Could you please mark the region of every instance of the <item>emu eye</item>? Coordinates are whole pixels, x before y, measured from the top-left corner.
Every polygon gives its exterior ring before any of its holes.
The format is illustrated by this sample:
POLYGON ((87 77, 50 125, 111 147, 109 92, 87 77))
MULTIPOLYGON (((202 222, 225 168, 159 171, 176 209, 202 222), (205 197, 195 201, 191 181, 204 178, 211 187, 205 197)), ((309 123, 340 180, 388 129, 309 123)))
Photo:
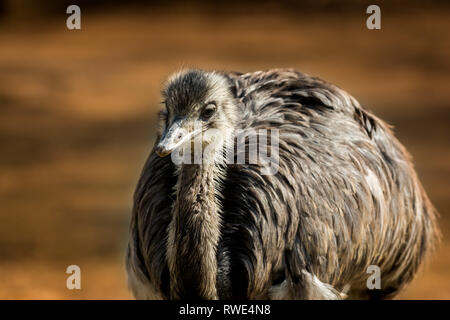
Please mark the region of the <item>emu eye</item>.
POLYGON ((216 110, 216 105, 212 103, 209 103, 203 110, 201 114, 201 117, 203 120, 207 120, 213 116, 216 110))

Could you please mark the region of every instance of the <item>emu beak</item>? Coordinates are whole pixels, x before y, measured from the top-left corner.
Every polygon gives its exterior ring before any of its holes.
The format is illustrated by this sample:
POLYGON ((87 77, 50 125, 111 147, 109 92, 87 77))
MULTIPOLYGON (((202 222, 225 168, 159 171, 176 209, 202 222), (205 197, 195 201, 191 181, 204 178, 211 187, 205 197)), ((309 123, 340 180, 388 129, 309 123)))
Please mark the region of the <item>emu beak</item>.
POLYGON ((169 128, 167 128, 157 145, 155 151, 158 156, 163 157, 168 155, 178 147, 180 146, 192 137, 196 132, 190 132, 184 128, 185 119, 176 119, 169 128))

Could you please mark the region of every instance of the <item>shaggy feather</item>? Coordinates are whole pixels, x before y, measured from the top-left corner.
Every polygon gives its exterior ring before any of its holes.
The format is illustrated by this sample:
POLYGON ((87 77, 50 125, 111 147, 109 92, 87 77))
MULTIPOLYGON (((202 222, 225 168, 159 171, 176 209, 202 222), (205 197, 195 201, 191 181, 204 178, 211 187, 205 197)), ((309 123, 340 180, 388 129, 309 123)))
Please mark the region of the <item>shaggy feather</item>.
POLYGON ((135 193, 127 258, 127 266, 131 289, 137 298, 258 299, 322 299, 392 297, 412 280, 425 256, 432 248, 438 236, 434 210, 417 178, 408 154, 385 123, 362 108, 356 100, 344 91, 319 79, 286 68, 245 74, 196 71, 182 72, 171 78, 164 92, 165 99, 185 113, 187 108, 207 96, 209 90, 222 86, 222 96, 229 94, 228 107, 223 110, 229 118, 227 128, 238 130, 279 129, 278 172, 274 175, 262 175, 260 164, 224 164, 222 158, 212 165, 183 165, 177 170, 169 158, 160 158, 152 151, 145 165, 135 193), (381 268, 382 289, 375 294, 366 287, 368 265, 377 265, 381 268))

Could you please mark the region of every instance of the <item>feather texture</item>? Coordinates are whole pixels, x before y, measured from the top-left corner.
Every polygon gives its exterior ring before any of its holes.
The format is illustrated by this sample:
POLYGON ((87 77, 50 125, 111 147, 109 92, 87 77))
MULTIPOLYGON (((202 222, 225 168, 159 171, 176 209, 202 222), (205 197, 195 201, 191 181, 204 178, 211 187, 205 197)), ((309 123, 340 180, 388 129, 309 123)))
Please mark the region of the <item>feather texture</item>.
MULTIPOLYGON (((135 192, 127 259, 130 287, 137 298, 259 299, 368 298, 391 298, 412 280, 427 253, 431 251, 438 237, 435 212, 417 177, 408 154, 385 123, 361 107, 355 99, 341 89, 324 81, 290 69, 277 69, 246 74, 234 73, 213 73, 226 80, 238 115, 234 128, 240 130, 277 129, 280 135, 277 156, 279 167, 276 175, 262 175, 260 164, 220 164, 221 174, 213 170, 208 174, 213 176, 211 180, 199 182, 199 170, 185 170, 184 180, 169 157, 159 159, 152 150, 145 165, 135 192), (377 265, 381 271, 382 288, 375 293, 366 287, 369 265, 377 265), (203 239, 182 240, 185 246, 176 247, 169 235, 175 219, 183 215, 188 219, 177 224, 176 236, 194 237, 203 239), (191 220, 189 203, 205 211, 214 206, 214 211, 197 226, 191 220), (205 184, 214 179, 211 198, 194 198, 194 194, 201 193, 205 184), (177 263, 186 263, 182 274, 183 265, 170 267, 179 254, 185 256, 177 263), (202 263, 205 254, 209 255, 208 262, 202 263)), ((189 95, 190 87, 183 87, 182 96, 189 95)))

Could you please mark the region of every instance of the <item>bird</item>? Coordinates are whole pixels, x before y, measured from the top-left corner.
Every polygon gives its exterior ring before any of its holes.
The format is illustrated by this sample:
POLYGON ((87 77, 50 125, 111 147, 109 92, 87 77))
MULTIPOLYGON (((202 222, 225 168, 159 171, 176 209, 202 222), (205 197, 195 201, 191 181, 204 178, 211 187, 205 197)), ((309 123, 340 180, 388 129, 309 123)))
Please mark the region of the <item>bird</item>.
POLYGON ((136 299, 213 300, 221 299, 252 300, 315 299, 319 300, 362 299, 392 299, 407 286, 433 251, 440 238, 436 212, 418 178, 407 150, 395 137, 391 127, 362 106, 354 97, 331 83, 292 69, 274 69, 247 73, 185 69, 170 75, 162 90, 163 98, 156 141, 144 165, 134 194, 126 261, 129 288, 136 299), (271 163, 277 170, 267 170, 267 161, 249 161, 251 148, 255 146, 254 133, 257 142, 266 141, 270 132, 277 132, 271 151, 271 163), (369 286, 372 268, 379 271, 379 285, 369 286), (194 158, 199 149, 200 157, 194 158))

